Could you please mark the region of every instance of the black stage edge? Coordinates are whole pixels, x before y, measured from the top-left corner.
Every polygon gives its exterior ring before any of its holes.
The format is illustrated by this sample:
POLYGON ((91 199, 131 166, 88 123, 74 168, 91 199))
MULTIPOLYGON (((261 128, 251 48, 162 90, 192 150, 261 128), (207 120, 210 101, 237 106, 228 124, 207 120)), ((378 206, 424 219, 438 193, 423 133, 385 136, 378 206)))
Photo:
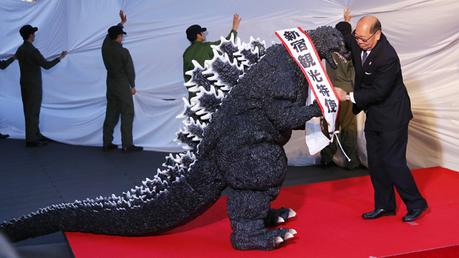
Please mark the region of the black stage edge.
MULTIPOLYGON (((26 148, 23 140, 6 139, 0 141, 0 221, 2 221, 23 215, 52 204, 108 195, 112 193, 120 193, 130 189, 147 177, 151 178, 156 169, 160 167, 167 153, 148 151, 137 153, 123 153, 119 150, 111 152, 104 152, 98 147, 74 146, 53 142, 44 147, 32 148, 26 148)), ((61 258, 74 257, 62 232, 27 240, 16 244, 19 254, 24 258, 35 257, 52 258, 57 257, 61 258)), ((334 166, 325 169, 318 167, 289 167, 287 177, 284 185, 288 186, 340 179, 365 175, 369 174, 366 169, 346 170, 334 166)))

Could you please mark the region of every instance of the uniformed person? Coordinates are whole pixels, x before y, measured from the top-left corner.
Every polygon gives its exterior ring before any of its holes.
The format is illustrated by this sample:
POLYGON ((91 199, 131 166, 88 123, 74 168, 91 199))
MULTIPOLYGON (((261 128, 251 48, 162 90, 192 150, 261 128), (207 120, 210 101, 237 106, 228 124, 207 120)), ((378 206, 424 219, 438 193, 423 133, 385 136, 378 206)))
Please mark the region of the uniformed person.
MULTIPOLYGON (((344 150, 351 160, 352 161, 345 161, 344 167, 347 169, 356 169, 361 165, 358 157, 357 140, 357 121, 355 116, 352 111, 352 104, 348 101, 341 101, 339 113, 336 125, 340 132, 339 137, 341 143, 344 150)), ((354 81, 355 73, 353 64, 350 58, 346 58, 337 53, 331 53, 337 67, 335 70, 326 62, 326 67, 327 73, 334 86, 335 87, 340 88, 347 92, 352 92, 354 87, 354 81)), ((321 151, 321 166, 327 167, 333 163, 333 157, 337 150, 338 149, 336 141, 335 141, 321 151)), ((340 22, 334 27, 344 34, 347 33, 351 33, 351 28, 348 23, 340 22)), ((324 127, 324 134, 328 130, 325 122, 324 127)))
MULTIPOLYGON (((7 68, 13 61, 14 63, 15 58, 14 54, 13 56, 6 60, 0 60, 0 69, 2 69, 2 70, 7 68)), ((1 134, 0 132, 0 139, 4 139, 9 137, 9 135, 7 134, 1 134)))
POLYGON ((42 99, 42 83, 41 66, 45 69, 49 69, 56 65, 60 60, 66 56, 67 52, 63 51, 59 56, 51 61, 46 60, 37 48, 32 45, 35 39, 35 33, 38 29, 37 27, 33 27, 30 25, 26 25, 20 28, 20 34, 24 40, 24 43, 17 49, 16 56, 18 60, 20 68, 20 76, 21 94, 23 103, 23 107, 25 119, 26 135, 26 147, 35 147, 45 145, 50 140, 42 135, 39 128, 39 118, 42 99))
POLYGON ((132 129, 134 114, 133 96, 136 92, 135 85, 135 72, 133 62, 130 54, 128 50, 121 45, 125 34, 123 30, 123 24, 127 21, 126 16, 122 10, 120 13, 121 23, 108 29, 108 33, 102 45, 102 55, 105 66, 107 70, 107 94, 106 92, 107 102, 106 115, 103 127, 103 150, 108 151, 118 148, 113 142, 113 131, 121 115, 122 151, 127 152, 142 151, 144 148, 133 145, 132 129))
MULTIPOLYGON (((195 60, 202 66, 204 66, 204 61, 213 59, 213 51, 211 46, 220 44, 220 41, 206 42, 206 33, 207 29, 196 24, 187 28, 186 32, 187 38, 191 44, 185 51, 183 55, 183 67, 184 81, 187 82, 190 78, 190 76, 184 73, 195 68, 191 60, 195 60)), ((237 36, 237 32, 239 25, 241 19, 237 13, 233 17, 233 24, 232 29, 226 38, 229 39, 233 33, 235 39, 237 36)), ((189 99, 195 96, 195 93, 189 92, 189 99)))

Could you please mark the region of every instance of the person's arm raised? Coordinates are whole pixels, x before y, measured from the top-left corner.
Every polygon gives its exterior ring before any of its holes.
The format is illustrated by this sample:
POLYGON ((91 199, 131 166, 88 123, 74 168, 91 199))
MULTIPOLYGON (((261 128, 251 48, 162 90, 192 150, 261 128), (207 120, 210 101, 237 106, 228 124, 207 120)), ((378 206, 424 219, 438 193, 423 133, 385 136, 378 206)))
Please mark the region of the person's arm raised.
POLYGON ((124 25, 127 21, 127 17, 123 10, 120 10, 119 15, 120 19, 120 23, 118 23, 122 25, 120 26, 124 26, 124 25))

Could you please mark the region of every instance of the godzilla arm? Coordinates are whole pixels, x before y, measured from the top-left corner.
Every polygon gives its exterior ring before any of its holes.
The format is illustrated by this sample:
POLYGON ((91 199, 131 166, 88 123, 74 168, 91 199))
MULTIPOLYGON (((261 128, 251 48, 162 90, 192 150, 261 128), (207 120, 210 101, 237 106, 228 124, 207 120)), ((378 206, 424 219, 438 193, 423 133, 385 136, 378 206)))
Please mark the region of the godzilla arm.
POLYGON ((317 117, 322 115, 321 111, 317 103, 307 106, 300 106, 291 102, 287 100, 276 100, 265 104, 265 109, 266 115, 273 124, 280 130, 289 130, 300 127, 307 121, 314 117, 317 117))

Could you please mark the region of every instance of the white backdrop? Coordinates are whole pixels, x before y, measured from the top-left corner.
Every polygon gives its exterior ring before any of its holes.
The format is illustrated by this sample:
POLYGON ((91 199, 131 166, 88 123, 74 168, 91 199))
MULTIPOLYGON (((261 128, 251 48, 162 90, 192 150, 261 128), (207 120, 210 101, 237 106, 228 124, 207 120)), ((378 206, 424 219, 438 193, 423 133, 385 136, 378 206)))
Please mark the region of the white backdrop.
MULTIPOLYGON (((108 27, 117 23, 119 9, 124 9, 129 17, 126 26, 127 35, 124 45, 130 50, 136 68, 138 93, 134 98, 136 115, 134 123, 134 140, 136 144, 160 151, 178 151, 179 147, 173 141, 181 122, 174 118, 182 109, 181 97, 186 95, 182 73, 182 53, 188 45, 184 31, 191 24, 198 23, 208 28, 210 40, 215 40, 229 32, 233 13, 238 12, 242 18, 239 35, 246 42, 251 35, 265 39, 268 43, 277 41, 273 31, 289 27, 300 26, 309 29, 322 25, 333 25, 342 19, 342 11, 345 6, 352 8, 353 24, 363 15, 371 14, 379 16, 383 26, 383 31, 397 50, 401 59, 404 76, 412 101, 414 118, 410 126, 408 157, 410 164, 415 167, 442 166, 459 170, 459 138, 456 132, 459 127, 459 106, 457 102, 459 74, 459 0, 389 0, 369 1, 365 0, 345 1, 323 0, 248 1, 236 0, 219 1, 205 0, 198 1, 134 0, 38 0, 33 5, 19 0, 0 0, 0 56, 4 58, 13 53, 22 42, 17 30, 23 25, 28 23, 39 27, 35 44, 46 57, 53 56, 64 50, 69 50, 69 55, 60 63, 49 71, 43 71, 44 95, 41 116, 41 130, 46 136, 68 144, 91 145, 101 145, 103 120, 105 111, 105 71, 101 57, 100 48, 108 27)), ((16 62, 5 70, 0 71, 0 131, 16 138, 24 138, 24 125, 20 95, 18 63, 16 62)), ((287 152, 291 158, 305 150, 304 141, 301 135, 290 142, 287 152)), ((119 144, 119 131, 117 127, 114 141, 119 144)))

